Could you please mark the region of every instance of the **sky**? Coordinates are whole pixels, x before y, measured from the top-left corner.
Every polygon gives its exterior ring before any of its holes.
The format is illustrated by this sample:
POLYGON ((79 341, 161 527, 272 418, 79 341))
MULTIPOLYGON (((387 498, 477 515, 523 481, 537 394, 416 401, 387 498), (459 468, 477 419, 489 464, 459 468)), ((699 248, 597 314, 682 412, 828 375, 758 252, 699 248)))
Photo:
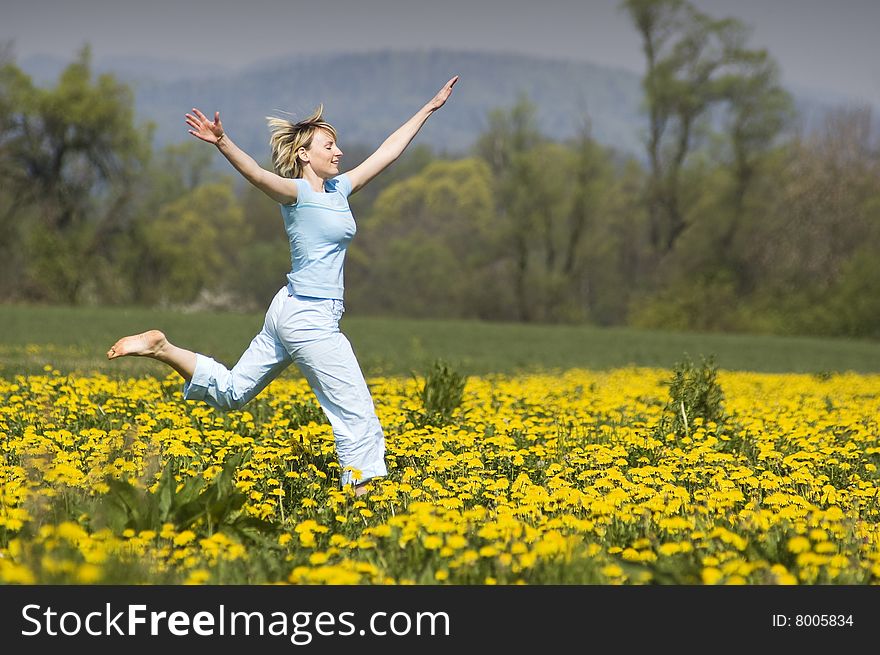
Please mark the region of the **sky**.
MULTIPOLYGON (((645 67, 638 36, 616 0, 330 0, 322 3, 282 0, 4 0, 0 25, 0 43, 12 43, 13 54, 20 59, 40 53, 69 58, 88 42, 96 59, 140 55, 200 63, 213 63, 225 69, 244 67, 259 61, 282 56, 382 50, 444 48, 473 51, 509 52, 592 62, 641 73, 645 67)), ((714 17, 736 17, 752 29, 751 48, 766 48, 781 67, 784 82, 791 87, 826 91, 880 107, 880 0, 691 0, 693 5, 714 17)))

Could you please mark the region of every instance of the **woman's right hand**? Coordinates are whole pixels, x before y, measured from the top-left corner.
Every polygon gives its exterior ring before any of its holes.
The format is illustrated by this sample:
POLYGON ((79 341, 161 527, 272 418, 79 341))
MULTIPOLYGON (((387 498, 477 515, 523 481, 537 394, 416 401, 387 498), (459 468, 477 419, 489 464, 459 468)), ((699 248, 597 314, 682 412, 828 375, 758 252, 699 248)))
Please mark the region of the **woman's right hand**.
POLYGON ((186 122, 192 129, 188 130, 190 134, 202 140, 216 145, 223 136, 224 132, 219 115, 219 111, 215 112, 214 122, 209 121, 205 115, 197 108, 192 109, 193 114, 186 114, 186 122))
POLYGON ((190 126, 189 133, 203 141, 217 145, 220 152, 245 179, 277 202, 284 204, 294 203, 297 199, 297 185, 292 179, 282 177, 261 167, 254 159, 226 137, 217 111, 212 122, 199 109, 193 108, 191 114, 186 114, 186 123, 190 126))

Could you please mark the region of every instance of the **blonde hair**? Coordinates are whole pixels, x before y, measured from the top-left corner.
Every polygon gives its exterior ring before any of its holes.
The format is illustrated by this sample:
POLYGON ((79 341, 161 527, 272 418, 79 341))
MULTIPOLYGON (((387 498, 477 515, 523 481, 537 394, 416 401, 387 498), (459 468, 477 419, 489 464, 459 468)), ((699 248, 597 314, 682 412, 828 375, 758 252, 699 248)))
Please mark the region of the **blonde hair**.
POLYGON ((272 154, 273 165, 278 175, 289 178, 298 178, 302 176, 302 163, 297 155, 300 148, 309 149, 316 130, 321 129, 326 130, 336 141, 337 137, 336 129, 322 118, 323 110, 323 105, 319 105, 313 114, 304 120, 295 123, 286 119, 275 117, 267 117, 268 124, 271 132, 270 143, 272 154))

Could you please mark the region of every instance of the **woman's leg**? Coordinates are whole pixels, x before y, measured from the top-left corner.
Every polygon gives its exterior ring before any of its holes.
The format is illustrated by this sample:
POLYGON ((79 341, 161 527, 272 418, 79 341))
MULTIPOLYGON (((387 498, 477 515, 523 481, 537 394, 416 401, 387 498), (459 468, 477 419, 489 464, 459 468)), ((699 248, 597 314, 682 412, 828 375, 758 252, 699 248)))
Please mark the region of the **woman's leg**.
POLYGON ((149 357, 168 364, 184 377, 183 397, 188 400, 202 400, 212 406, 223 411, 240 408, 254 397, 290 364, 291 358, 283 344, 279 341, 276 331, 276 322, 286 290, 281 289, 268 309, 262 331, 255 337, 234 367, 230 370, 210 357, 173 346, 160 331, 154 330, 121 339, 108 351, 108 359, 129 355, 149 357))
POLYGON ((343 310, 341 301, 335 300, 288 296, 279 321, 278 334, 306 379, 332 426, 339 463, 342 470, 340 485, 354 484, 357 496, 367 492, 365 486, 372 478, 386 475, 384 434, 376 414, 372 398, 350 344, 337 326, 343 310), (352 473, 353 468, 361 473, 357 480, 352 473))
MULTIPOLYGON (((376 413, 370 392, 349 342, 345 336, 338 333, 320 342, 306 345, 296 351, 294 360, 307 380, 332 426, 341 471, 341 485, 367 483, 372 478, 386 475, 384 434, 376 413), (352 468, 360 473, 358 479, 354 479, 352 468)), ((354 491, 359 495, 367 490, 357 485, 354 491)))
POLYGON ((148 357, 162 362, 170 366, 187 381, 191 379, 195 370, 197 357, 195 353, 175 346, 169 342, 160 330, 151 330, 140 334, 124 337, 118 340, 107 352, 108 359, 114 359, 125 356, 135 356, 148 357))
POLYGON ((192 378, 184 384, 183 397, 187 400, 201 400, 222 411, 234 410, 242 407, 258 394, 290 364, 291 359, 284 347, 270 334, 264 329, 252 341, 235 366, 231 369, 209 357, 197 353, 197 361, 192 378))

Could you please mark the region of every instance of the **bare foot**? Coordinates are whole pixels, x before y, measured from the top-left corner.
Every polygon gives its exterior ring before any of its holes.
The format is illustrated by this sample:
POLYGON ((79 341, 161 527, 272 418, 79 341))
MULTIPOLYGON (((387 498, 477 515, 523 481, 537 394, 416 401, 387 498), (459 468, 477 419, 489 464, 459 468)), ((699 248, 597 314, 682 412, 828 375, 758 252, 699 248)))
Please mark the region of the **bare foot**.
POLYGON ((125 356, 137 356, 156 357, 163 349, 168 344, 165 336, 160 330, 151 330, 140 334, 124 337, 120 339, 108 350, 107 355, 108 359, 113 359, 125 356))

